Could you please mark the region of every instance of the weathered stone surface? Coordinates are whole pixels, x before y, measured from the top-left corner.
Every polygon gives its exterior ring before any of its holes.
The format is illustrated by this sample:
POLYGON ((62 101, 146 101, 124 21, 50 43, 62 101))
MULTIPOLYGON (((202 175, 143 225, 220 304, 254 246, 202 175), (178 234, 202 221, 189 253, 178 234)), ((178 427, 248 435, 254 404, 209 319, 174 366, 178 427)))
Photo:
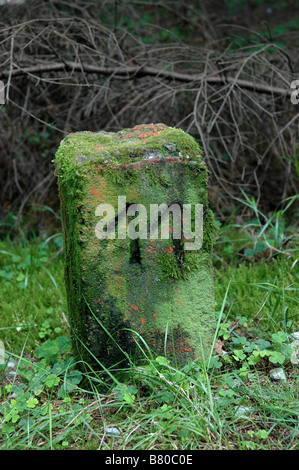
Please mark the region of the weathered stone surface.
MULTIPOLYGON (((80 132, 68 136, 62 141, 55 158, 61 202, 66 270, 66 281, 70 321, 75 349, 90 362, 95 363, 95 357, 102 365, 109 366, 121 361, 128 362, 121 350, 141 357, 140 348, 149 354, 142 341, 146 342, 154 356, 166 354, 180 365, 201 355, 201 343, 207 351, 211 344, 215 330, 213 271, 211 261, 211 253, 214 239, 215 227, 213 215, 208 205, 207 190, 208 173, 200 148, 191 136, 179 129, 169 128, 162 124, 140 125, 117 133, 97 132, 80 132), (169 224, 169 239, 153 238, 148 230, 147 238, 131 240, 127 235, 119 196, 126 202, 125 211, 132 204, 142 204, 146 210, 146 222, 149 229, 149 215, 153 204, 177 204, 181 207, 185 204, 203 204, 203 244, 199 250, 186 250, 186 239, 176 239, 173 234, 174 226, 169 224), (97 209, 100 204, 111 204, 115 211, 115 238, 97 239, 96 226, 106 216, 97 209)), ((126 217, 126 223, 134 221, 132 217, 126 217)))

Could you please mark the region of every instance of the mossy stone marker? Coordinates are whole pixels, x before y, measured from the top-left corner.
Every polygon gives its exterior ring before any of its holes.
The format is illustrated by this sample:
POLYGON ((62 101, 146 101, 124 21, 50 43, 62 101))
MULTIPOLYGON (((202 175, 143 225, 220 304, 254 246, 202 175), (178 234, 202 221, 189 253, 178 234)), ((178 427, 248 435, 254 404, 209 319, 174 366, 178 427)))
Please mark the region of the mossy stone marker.
POLYGON ((75 350, 95 368, 97 363, 106 367, 123 361, 126 366, 128 362, 121 350, 139 358, 141 347, 146 351, 143 340, 147 343, 154 356, 165 355, 175 363, 182 364, 201 356, 202 347, 209 352, 215 331, 214 287, 211 257, 215 231, 214 218, 208 204, 207 190, 208 172, 199 146, 192 137, 179 129, 167 127, 163 124, 146 124, 115 133, 99 132, 80 132, 69 135, 61 142, 54 161, 58 177, 63 225, 67 296, 72 338, 75 350), (201 215, 203 219, 202 232, 197 218, 201 215), (187 215, 191 225, 185 231, 187 215), (200 247, 193 241, 201 239, 200 247))

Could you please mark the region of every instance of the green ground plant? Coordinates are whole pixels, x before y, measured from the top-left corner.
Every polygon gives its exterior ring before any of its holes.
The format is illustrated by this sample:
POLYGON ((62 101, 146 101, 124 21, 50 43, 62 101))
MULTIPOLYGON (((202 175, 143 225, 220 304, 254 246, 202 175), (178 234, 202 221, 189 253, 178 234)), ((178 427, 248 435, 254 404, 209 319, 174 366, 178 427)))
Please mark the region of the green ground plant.
POLYGON ((62 245, 62 238, 61 233, 43 240, 35 236, 30 239, 26 239, 25 235, 13 240, 9 238, 0 241, 0 251, 1 255, 0 268, 0 294, 1 300, 0 313, 1 317, 0 336, 4 335, 8 346, 12 340, 14 352, 21 351, 25 342, 28 350, 37 346, 39 339, 48 337, 62 331, 66 332, 66 306, 63 273, 63 261, 61 256, 56 256, 62 245))

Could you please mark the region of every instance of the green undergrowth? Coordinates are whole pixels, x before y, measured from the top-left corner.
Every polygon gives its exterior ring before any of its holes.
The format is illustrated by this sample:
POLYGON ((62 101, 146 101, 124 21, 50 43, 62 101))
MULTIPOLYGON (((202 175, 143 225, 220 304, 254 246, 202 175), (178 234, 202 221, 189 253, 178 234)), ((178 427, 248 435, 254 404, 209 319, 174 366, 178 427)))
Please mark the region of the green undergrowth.
POLYGON ((294 258, 275 258, 270 261, 264 261, 257 264, 251 262, 247 266, 245 263, 235 267, 230 267, 217 270, 216 295, 218 307, 221 304, 225 291, 226 286, 230 283, 230 289, 227 298, 227 303, 226 310, 229 311, 229 317, 243 316, 249 319, 259 328, 273 332, 280 328, 287 330, 298 326, 299 300, 299 265, 295 262, 294 258))
POLYGON ((154 357, 141 337, 136 338, 144 358, 143 364, 135 364, 128 356, 126 369, 112 368, 96 373, 73 357, 67 322, 60 235, 44 241, 37 238, 20 242, 4 240, 0 243, 1 258, 0 273, 1 320, 0 337, 6 353, 0 365, 0 449, 96 449, 159 450, 202 449, 265 450, 298 449, 299 416, 298 351, 291 334, 299 329, 299 288, 298 233, 296 227, 280 229, 281 236, 273 237, 270 222, 266 227, 254 225, 254 231, 226 224, 220 228, 214 254, 217 328, 214 339, 214 349, 204 362, 191 361, 180 369, 171 365, 165 356, 154 357), (274 381, 271 377, 271 370, 282 368, 285 379, 274 381), (265 250, 255 250, 256 244, 266 240, 265 250))
POLYGON ((41 340, 56 332, 66 331, 66 306, 63 259, 60 253, 62 245, 62 236, 59 234, 53 238, 45 240, 34 238, 30 240, 20 239, 13 241, 9 239, 0 241, 0 252, 1 256, 0 267, 0 316, 1 320, 0 327, 0 339, 4 340, 7 348, 15 352, 21 352, 24 346, 29 351, 36 347, 41 340))

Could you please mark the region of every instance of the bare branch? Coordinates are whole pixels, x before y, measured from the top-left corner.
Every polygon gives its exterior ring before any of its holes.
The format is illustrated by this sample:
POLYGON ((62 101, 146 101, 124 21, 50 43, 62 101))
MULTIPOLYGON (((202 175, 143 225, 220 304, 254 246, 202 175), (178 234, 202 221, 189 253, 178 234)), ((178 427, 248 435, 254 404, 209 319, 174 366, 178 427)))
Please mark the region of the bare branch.
POLYGON ((134 78, 139 78, 149 76, 181 82, 204 82, 215 85, 224 85, 228 84, 259 93, 274 95, 290 96, 292 91, 290 88, 286 89, 284 88, 261 84, 250 81, 232 77, 210 76, 202 73, 198 74, 189 74, 177 72, 173 72, 148 66, 135 66, 107 67, 97 66, 85 63, 78 63, 71 61, 66 61, 62 63, 54 63, 21 68, 18 67, 0 72, 0 80, 8 77, 26 75, 26 74, 34 76, 48 72, 69 71, 79 71, 83 73, 89 73, 112 77, 115 79, 122 77, 129 79, 134 78))

